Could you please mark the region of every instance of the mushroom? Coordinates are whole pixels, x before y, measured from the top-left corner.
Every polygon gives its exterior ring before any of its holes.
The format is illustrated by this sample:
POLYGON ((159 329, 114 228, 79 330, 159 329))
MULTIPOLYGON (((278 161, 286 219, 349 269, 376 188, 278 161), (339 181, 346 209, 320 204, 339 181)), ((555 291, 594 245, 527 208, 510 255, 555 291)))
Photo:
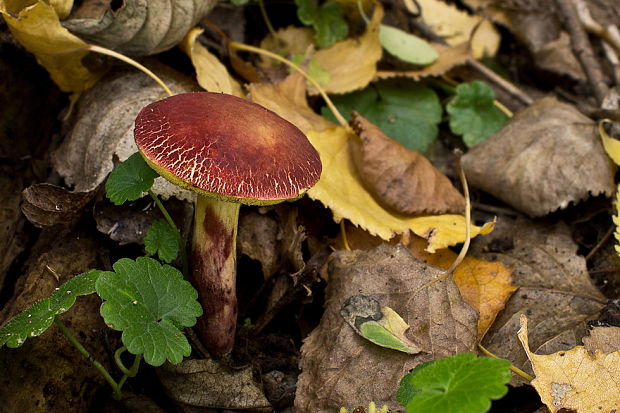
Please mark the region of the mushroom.
POLYGON ((215 356, 222 356, 232 349, 237 318, 236 281, 236 238, 240 204, 257 205, 268 205, 299 198, 319 180, 322 167, 318 153, 299 129, 289 122, 261 106, 231 95, 207 92, 197 92, 176 95, 151 104, 142 109, 136 118, 134 135, 138 148, 148 164, 163 177, 177 185, 197 193, 192 244, 192 281, 198 292, 204 312, 197 325, 199 335, 206 348, 215 356))

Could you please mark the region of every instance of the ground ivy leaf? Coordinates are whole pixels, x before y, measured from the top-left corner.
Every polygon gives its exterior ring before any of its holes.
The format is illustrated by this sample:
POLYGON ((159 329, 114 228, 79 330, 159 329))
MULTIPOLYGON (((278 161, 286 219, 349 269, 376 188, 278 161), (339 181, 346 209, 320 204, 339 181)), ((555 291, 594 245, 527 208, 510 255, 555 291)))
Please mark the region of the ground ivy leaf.
MULTIPOLYGON (((398 141, 406 147, 424 153, 436 137, 438 132, 438 124, 441 120, 442 108, 439 99, 433 90, 409 81, 403 82, 383 82, 359 91, 344 95, 331 97, 341 113, 348 115, 354 110, 381 129, 388 136, 398 141)), ((327 107, 322 107, 322 115, 335 122, 335 119, 327 107)))
POLYGON ((41 335, 53 322, 55 317, 67 311, 74 304, 77 297, 83 295, 87 295, 95 292, 95 283, 97 279, 102 272, 98 270, 93 270, 77 275, 57 288, 55 292, 49 297, 37 302, 8 322, 0 331, 0 348, 5 344, 11 348, 16 348, 21 346, 25 342, 27 338, 41 335))
POLYGON ((401 60, 412 64, 421 65, 428 65, 434 62, 439 56, 436 50, 426 41, 412 34, 406 32, 397 28, 385 25, 380 25, 379 34, 380 41, 384 49, 401 60))
POLYGON ((506 360, 483 357, 477 358, 474 354, 466 353, 461 353, 454 356, 443 358, 427 363, 420 364, 402 379, 397 395, 397 400, 406 408, 406 412, 429 412, 480 413, 488 411, 491 406, 491 401, 503 397, 508 391, 506 384, 511 380, 510 363, 506 360))
POLYGON ((503 127, 509 118, 500 110, 494 104, 495 96, 494 91, 482 81, 475 81, 470 83, 463 83, 456 87, 456 96, 446 105, 446 109, 450 117, 450 128, 452 132, 458 135, 462 135, 464 143, 469 147, 471 147, 485 139, 503 127))
POLYGON ((174 364, 181 363, 183 356, 189 356, 191 348, 181 329, 196 324, 196 318, 202 314, 202 309, 197 300, 198 294, 189 282, 185 281, 180 271, 168 265, 162 265, 156 260, 146 257, 138 257, 135 261, 125 258, 121 259, 114 264, 114 272, 103 272, 96 284, 96 290, 104 301, 100 309, 101 314, 108 325, 117 330, 123 331, 121 340, 132 354, 143 354, 146 362, 154 366, 159 366, 167 360, 174 364))
POLYGON ((148 254, 153 255, 157 253, 160 260, 169 263, 176 259, 179 251, 179 246, 175 231, 171 227, 164 219, 154 221, 148 229, 144 241, 146 250, 148 254))
POLYGON ((300 21, 306 25, 312 25, 316 32, 316 44, 321 48, 325 48, 330 46, 334 43, 345 38, 348 33, 348 26, 343 16, 341 4, 335 1, 329 1, 323 4, 319 7, 315 0, 294 0, 298 7, 297 15, 300 21))
POLYGON ((138 199, 142 193, 149 190, 158 174, 148 166, 138 151, 120 164, 111 172, 105 185, 107 197, 116 205, 120 205, 127 201, 133 201, 138 199))

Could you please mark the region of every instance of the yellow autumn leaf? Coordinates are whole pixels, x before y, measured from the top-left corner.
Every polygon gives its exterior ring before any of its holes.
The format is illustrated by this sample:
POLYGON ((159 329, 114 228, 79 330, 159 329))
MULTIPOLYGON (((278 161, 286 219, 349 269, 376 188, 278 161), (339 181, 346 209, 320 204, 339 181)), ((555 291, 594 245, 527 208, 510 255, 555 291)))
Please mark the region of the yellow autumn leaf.
POLYGON ((48 2, 54 9, 60 20, 66 19, 69 16, 73 6, 73 0, 48 0, 48 2))
MULTIPOLYGON (((322 176, 316 185, 307 192, 309 197, 322 203, 331 210, 336 222, 340 222, 344 218, 372 234, 387 240, 398 234, 410 231, 428 240, 427 251, 432 252, 438 249, 454 245, 465 240, 465 218, 461 215, 451 214, 410 217, 386 211, 363 186, 359 177, 349 150, 349 136, 344 127, 337 127, 323 132, 307 131, 307 137, 320 154, 323 167, 322 176)), ((480 227, 472 226, 472 236, 489 233, 493 227, 493 223, 488 223, 480 227)))
POLYGON ((456 46, 471 40, 472 56, 477 59, 487 56, 494 56, 498 49, 501 39, 500 34, 488 20, 476 15, 471 15, 451 5, 439 0, 418 0, 422 13, 422 18, 427 25, 438 35, 442 37, 452 46, 456 46))
MULTIPOLYGON (((377 4, 371 20, 362 36, 357 39, 350 38, 336 43, 328 48, 317 51, 312 55, 330 75, 330 81, 322 86, 327 93, 341 94, 364 88, 371 82, 375 75, 377 62, 382 58, 382 48, 379 38, 379 28, 383 14, 383 9, 377 4)), ((316 89, 312 88, 308 90, 311 95, 319 94, 316 89)))
POLYGON ((532 365, 536 377, 531 383, 540 395, 542 401, 552 413, 565 409, 582 413, 595 412, 613 412, 620 406, 620 350, 605 354, 597 350, 592 358, 583 346, 578 346, 568 351, 562 351, 548 355, 538 355, 530 351, 528 340, 527 318, 521 314, 521 326, 518 336, 532 365))
POLYGON ((91 71, 84 66, 81 61, 88 53, 87 44, 64 28, 61 24, 54 8, 46 2, 41 0, 34 2, 27 0, 6 0, 0 2, 0 12, 5 20, 12 34, 24 48, 35 55, 38 61, 49 73, 54 82, 65 92, 80 92, 94 85, 103 73, 91 71))
POLYGON ((203 45, 196 41, 197 37, 204 31, 199 28, 195 28, 190 30, 179 45, 184 52, 189 56, 196 71, 197 79, 200 86, 206 90, 212 92, 219 92, 234 95, 240 97, 244 97, 241 87, 237 81, 230 76, 225 66, 220 62, 218 58, 209 52, 203 45))
MULTIPOLYGON (((268 34, 260 43, 260 47, 280 55, 292 55, 301 53, 305 53, 309 46, 313 44, 315 35, 314 31, 308 27, 297 27, 292 25, 285 28, 282 28, 273 33, 268 34)), ((274 60, 267 57, 261 56, 263 66, 273 65, 274 60)))
MULTIPOLYGON (((616 165, 620 165, 620 141, 613 138, 608 135, 604 127, 604 124, 611 121, 605 119, 600 121, 598 125, 599 131, 604 148, 609 157, 616 165)), ((616 200, 615 198, 616 214, 612 218, 616 228, 614 235, 619 244, 615 244, 615 249, 618 255, 620 255, 620 184, 619 184, 616 191, 616 200)))

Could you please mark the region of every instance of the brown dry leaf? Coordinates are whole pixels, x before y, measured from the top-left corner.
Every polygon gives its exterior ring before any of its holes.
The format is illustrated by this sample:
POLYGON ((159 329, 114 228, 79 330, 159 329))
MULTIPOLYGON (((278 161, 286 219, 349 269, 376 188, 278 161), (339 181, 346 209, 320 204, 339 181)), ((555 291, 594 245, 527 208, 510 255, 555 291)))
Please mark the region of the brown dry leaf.
MULTIPOLYGON (((135 118, 140 109, 150 103, 166 96, 162 89, 152 79, 140 72, 132 70, 111 73, 95 86, 87 91, 81 96, 76 108, 74 122, 63 142, 56 151, 52 153, 52 163, 55 169, 76 192, 91 192, 102 184, 115 165, 115 160, 124 160, 137 151, 133 135, 133 130, 135 118)), ((198 86, 170 69, 158 67, 155 71, 174 93, 179 93, 198 90, 198 86)), ((160 177, 156 179, 153 190, 166 198, 174 196, 180 199, 193 200, 195 194, 181 189, 160 177)))
POLYGON ((421 69, 404 71, 377 71, 375 79, 385 79, 397 77, 407 77, 416 80, 430 76, 439 76, 444 74, 453 68, 464 64, 472 60, 470 44, 467 42, 453 47, 434 43, 431 45, 436 49, 439 54, 439 58, 432 64, 421 69))
POLYGON ((215 0, 124 0, 116 10, 111 2, 85 1, 61 24, 71 32, 88 41, 117 51, 126 55, 141 56, 156 54, 172 47, 179 43, 190 29, 206 16, 215 4, 215 0))
MULTIPOLYGON (((506 217, 498 221, 493 236, 472 240, 471 254, 486 260, 499 261, 513 269, 513 282, 519 286, 519 290, 513 294, 485 336, 482 343, 490 352, 511 361, 515 366, 532 373, 525 354, 514 338, 519 328, 519 315, 525 313, 537 328, 530 338, 534 352, 549 353, 574 347, 585 333, 587 321, 605 306, 606 299, 591 282, 584 258, 576 255, 577 247, 572 238, 570 229, 564 223, 552 224, 532 222, 522 218, 514 220, 506 217), (501 252, 483 252, 494 251, 499 241, 509 246, 501 252)), ((514 377, 517 382, 522 383, 522 379, 514 377)))
POLYGON ((58 224, 67 224, 95 195, 95 191, 91 192, 72 192, 60 187, 49 184, 44 183, 33 185, 25 189, 22 193, 22 197, 23 201, 21 205, 22 211, 31 223, 40 228, 51 226, 58 224))
POLYGON ((51 77, 61 90, 68 92, 82 92, 95 84, 102 74, 98 71, 92 71, 82 64, 82 59, 89 53, 86 49, 86 43, 61 26, 55 10, 50 4, 41 0, 35 2, 24 0, 5 0, 0 3, 0 11, 15 39, 30 52, 34 54, 38 62, 49 72, 51 77))
MULTIPOLYGON (((321 132, 309 131, 307 137, 320 154, 323 167, 321 179, 307 193, 309 197, 319 201, 331 210, 335 221, 339 222, 344 218, 372 234, 388 240, 397 234, 404 234, 410 231, 428 240, 429 244, 427 250, 431 252, 465 241, 465 219, 463 215, 444 214, 413 217, 388 211, 382 207, 364 187, 358 174, 350 153, 349 146, 350 137, 344 128, 338 127, 321 132)), ((472 237, 492 231, 494 223, 487 223, 480 227, 472 226, 472 237)))
POLYGON ((304 132, 315 130, 321 132, 336 125, 325 118, 319 115, 310 108, 307 102, 306 95, 306 82, 304 78, 297 73, 293 73, 283 81, 277 84, 270 83, 250 84, 248 88, 252 102, 259 104, 271 110, 286 119, 304 132))
POLYGON ((416 290, 442 273, 439 269, 427 265, 413 258, 407 249, 401 246, 392 247, 384 244, 370 251, 340 251, 335 253, 329 267, 329 283, 327 287, 325 311, 319 325, 303 343, 300 365, 302 371, 298 381, 295 403, 296 411, 319 413, 336 411, 343 406, 351 409, 373 401, 378 405, 387 404, 392 410, 401 407, 396 401, 395 397, 399 382, 408 371, 419 363, 465 351, 474 351, 477 320, 476 311, 464 302, 451 278, 435 283, 413 295, 416 290), (360 294, 369 296, 397 312, 411 328, 405 333, 407 337, 423 351, 414 356, 375 345, 362 338, 345 322, 339 312, 343 304, 350 296, 360 294))
POLYGON ((351 126, 359 136, 360 140, 351 140, 353 159, 363 183, 378 197, 382 204, 400 213, 413 215, 425 213, 436 214, 464 212, 465 200, 448 178, 436 169, 427 158, 418 152, 407 148, 398 142, 384 134, 380 129, 357 113, 352 112, 351 126))
MULTIPOLYGON (((382 57, 382 47, 379 40, 379 28, 383 15, 383 9, 377 2, 371 21, 368 25, 364 34, 358 39, 347 39, 336 43, 328 48, 320 50, 310 56, 318 61, 330 75, 330 81, 321 87, 328 93, 341 94, 350 92, 366 87, 375 76, 377 63, 382 57)), ((315 96, 319 92, 312 87, 308 93, 315 96)))
POLYGON ((471 15, 464 11, 459 10, 454 6, 438 0, 417 0, 422 12, 422 19, 429 27, 433 32, 442 37, 452 46, 456 46, 471 40, 471 44, 473 57, 477 59, 487 56, 494 56, 499 46, 501 37, 499 33, 490 22, 476 15, 471 15))
POLYGON ((552 413, 565 409, 584 413, 607 412, 615 412, 620 405, 620 350, 605 354, 597 349, 592 358, 583 346, 578 346, 568 351, 562 351, 548 355, 539 355, 530 351, 528 340, 528 319, 523 313, 520 317, 521 326, 518 335, 532 365, 536 377, 531 383, 540 395, 542 401, 552 413))
POLYGON ((590 330, 589 335, 582 339, 585 349, 592 354, 596 349, 604 353, 611 353, 620 350, 620 327, 616 326, 596 326, 590 330))
POLYGON ((598 136, 596 125, 572 106, 550 98, 544 98, 518 113, 504 128, 471 149, 463 158, 463 167, 472 186, 480 188, 533 217, 545 215, 555 210, 567 207, 570 202, 577 202, 593 195, 604 194, 608 196, 614 193, 613 168, 607 157, 598 136))
POLYGON ((198 83, 202 88, 210 92, 219 92, 234 95, 240 97, 245 97, 240 85, 235 79, 231 77, 224 65, 199 42, 197 41, 197 37, 201 35, 203 30, 198 28, 194 28, 184 37, 179 46, 190 58, 195 69, 198 83))
POLYGON ((208 408, 235 409, 257 411, 272 411, 270 403, 264 396, 260 387, 254 380, 251 366, 233 369, 222 362, 214 359, 186 359, 181 363, 175 366, 168 363, 155 370, 163 388, 167 395, 178 404, 189 409, 208 408))
POLYGON ((15 172, 14 167, 9 162, 0 164, 0 204, 3 206, 0 209, 0 290, 2 290, 7 272, 16 257, 23 252, 27 245, 27 237, 22 230, 26 221, 20 211, 21 192, 23 188, 23 181, 15 172))
MULTIPOLYGON (((478 311, 479 315, 477 340, 481 341, 486 332, 493 323, 498 313, 504 309, 506 303, 512 294, 517 290, 518 286, 512 285, 512 269, 505 266, 500 262, 491 262, 475 258, 467 255, 461 264, 454 269, 453 277, 465 301, 478 311)), ((431 265, 444 269, 448 269, 456 259, 457 254, 448 249, 442 249, 433 254, 425 253, 426 242, 417 237, 412 237, 408 247, 414 257, 431 265)))

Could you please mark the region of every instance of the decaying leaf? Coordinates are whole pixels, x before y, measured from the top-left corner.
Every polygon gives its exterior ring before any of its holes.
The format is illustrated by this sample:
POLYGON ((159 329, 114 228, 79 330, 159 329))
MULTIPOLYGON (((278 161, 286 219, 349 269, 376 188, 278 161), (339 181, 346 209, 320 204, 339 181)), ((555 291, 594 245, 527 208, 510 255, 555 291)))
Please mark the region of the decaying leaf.
MULTIPOLYGON (((372 194, 365 189, 358 174, 349 150, 349 136, 344 128, 339 127, 327 130, 321 133, 313 131, 307 132, 307 137, 320 154, 323 167, 322 178, 307 193, 310 198, 318 200, 331 210, 336 223, 345 218, 372 234, 388 240, 397 234, 408 233, 410 229, 417 235, 427 239, 429 243, 427 250, 432 253, 437 249, 443 248, 465 241, 465 220, 463 216, 449 214, 412 217, 387 211, 375 199, 372 194)), ((493 227, 493 223, 487 223, 480 227, 472 226, 472 236, 489 233, 493 227)))
POLYGON ((432 64, 421 69, 402 71, 389 71, 381 70, 376 72, 376 79, 386 79, 396 77, 407 77, 416 80, 430 76, 438 76, 444 74, 454 67, 462 65, 466 63, 472 59, 470 44, 467 42, 453 47, 440 44, 432 44, 439 54, 438 59, 432 64))
POLYGON ((80 37, 88 41, 117 51, 124 54, 136 56, 144 56, 158 53, 168 49, 178 44, 188 31, 202 19, 211 9, 216 4, 214 0, 125 0, 116 10, 111 2, 85 2, 70 15, 68 19, 62 22, 63 26, 80 37))
MULTIPOLYGON (((505 217, 497 223, 492 237, 472 240, 471 254, 489 260, 496 260, 513 268, 514 283, 519 285, 519 290, 510 297, 505 308, 498 316, 481 343, 492 353, 509 360, 516 366, 531 373, 531 369, 525 354, 514 338, 519 327, 519 315, 525 313, 537 329, 530 339, 533 351, 545 354, 574 347, 585 333, 587 321, 605 306, 606 299, 591 282, 583 257, 576 255, 577 247, 572 238, 570 230, 564 223, 555 224, 535 223, 522 218, 515 220, 505 217), (512 247, 500 252, 488 252, 499 240, 512 247)), ((517 383, 522 380, 515 377, 517 383)))
POLYGON ((591 329, 588 336, 584 337, 582 341, 586 350, 592 354, 596 349, 604 353, 610 353, 620 351, 620 327, 616 326, 598 326, 591 329))
POLYGON ((95 84, 102 74, 98 71, 92 71, 82 64, 82 60, 88 53, 85 42, 72 34, 60 24, 56 11, 47 1, 39 0, 34 2, 20 1, 0 1, 0 11, 13 35, 27 50, 35 55, 39 63, 49 72, 51 77, 61 90, 68 92, 81 92, 95 84))
POLYGON ((604 194, 609 196, 614 192, 613 167, 608 160, 596 132, 596 125, 572 106, 550 98, 543 98, 517 114, 504 128, 471 149, 463 158, 463 166, 471 185, 480 188, 533 217, 542 216, 592 195, 604 194))
POLYGON ((620 375, 620 350, 605 354, 599 350, 595 351, 592 358, 583 346, 577 346, 568 351, 562 351, 548 355, 539 355, 531 352, 528 341, 528 319, 523 313, 520 317, 521 326, 518 336, 532 365, 536 377, 531 383, 539 394, 543 403, 554 413, 562 409, 583 412, 614 412, 620 405, 620 384, 617 379, 620 375))
POLYGON ((350 409, 373 401, 378 405, 387 404, 390 409, 397 409, 396 392, 400 381, 409 369, 420 363, 441 357, 472 350, 475 343, 477 316, 476 311, 464 302, 451 278, 431 284, 428 288, 419 288, 443 273, 439 270, 414 259, 405 247, 393 247, 384 244, 370 251, 339 251, 335 253, 329 267, 329 282, 326 292, 326 308, 319 325, 305 341, 302 347, 301 374, 298 382, 295 403, 296 410, 306 412, 332 412, 343 406, 350 409), (358 336, 339 314, 341 308, 347 297, 362 294, 373 298, 400 314, 411 328, 405 332, 406 337, 420 347, 421 353, 410 355, 377 346, 358 336))
POLYGON ((219 92, 234 95, 240 97, 245 97, 238 82, 230 76, 225 66, 196 39, 204 30, 197 28, 190 31, 183 39, 180 46, 190 58, 195 69, 198 83, 202 88, 210 92, 219 92))
POLYGON ((490 22, 477 15, 471 15, 464 11, 457 9, 454 5, 450 5, 438 0, 417 0, 422 11, 422 20, 438 35, 444 38, 451 46, 456 46, 462 43, 471 41, 473 57, 477 59, 487 56, 493 56, 498 49, 501 38, 499 33, 490 22))
POLYGON ((23 215, 20 211, 21 193, 23 186, 23 180, 14 174, 13 166, 9 163, 0 165, 0 204, 3 206, 0 209, 0 290, 4 284, 5 277, 13 261, 27 246, 27 237, 22 230, 26 221, 23 215))
MULTIPOLYGON (((165 97, 164 91, 145 74, 133 70, 129 72, 112 73, 92 88, 82 95, 78 103, 73 126, 61 145, 52 155, 52 162, 55 169, 76 192, 89 192, 101 185, 114 167, 116 159, 123 161, 138 150, 133 138, 134 119, 141 108, 154 101, 165 97)), ((157 72, 174 93, 178 93, 196 90, 196 85, 169 69, 160 68, 157 72)), ((180 199, 193 200, 194 194, 169 183, 162 178, 157 178, 152 190, 166 198, 174 196, 180 199)))
POLYGON ((96 192, 72 192, 58 186, 43 183, 33 185, 25 189, 22 193, 22 197, 23 201, 21 205, 22 211, 31 223, 40 228, 57 224, 62 224, 67 223, 95 196, 96 192))
POLYGON ((293 73, 284 80, 276 85, 271 83, 250 84, 248 89, 253 102, 261 105, 283 117, 303 131, 316 130, 321 132, 336 125, 319 115, 310 108, 306 99, 306 84, 304 79, 300 74, 293 73))
MULTIPOLYGON (((331 47, 317 51, 310 56, 317 60, 330 75, 330 81, 322 87, 327 93, 342 94, 363 88, 374 78, 376 71, 376 64, 381 59, 382 49, 379 39, 379 28, 383 13, 382 7, 377 2, 371 21, 368 25, 364 34, 358 39, 348 39, 335 43, 331 47)), ((312 96, 319 93, 312 87, 309 92, 312 96)))
POLYGON ((156 371, 164 390, 171 399, 180 404, 189 408, 213 408, 263 411, 259 409, 271 409, 271 406, 254 380, 252 374, 252 366, 247 366, 242 368, 234 369, 215 359, 188 359, 177 365, 166 364, 156 371))
POLYGON ((465 205, 464 198, 452 184, 449 179, 435 168, 428 159, 418 152, 406 148, 398 142, 386 136, 379 128, 368 121, 355 111, 352 117, 351 125, 361 139, 351 141, 354 161, 358 172, 364 183, 380 200, 385 205, 400 213, 407 214, 433 213, 438 214, 463 212, 465 205))

